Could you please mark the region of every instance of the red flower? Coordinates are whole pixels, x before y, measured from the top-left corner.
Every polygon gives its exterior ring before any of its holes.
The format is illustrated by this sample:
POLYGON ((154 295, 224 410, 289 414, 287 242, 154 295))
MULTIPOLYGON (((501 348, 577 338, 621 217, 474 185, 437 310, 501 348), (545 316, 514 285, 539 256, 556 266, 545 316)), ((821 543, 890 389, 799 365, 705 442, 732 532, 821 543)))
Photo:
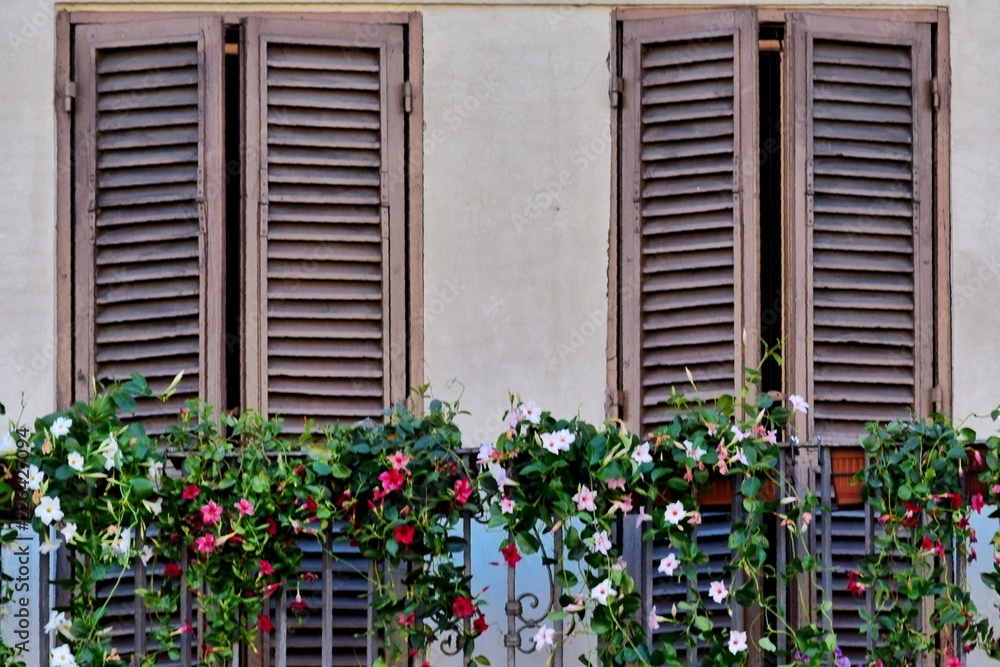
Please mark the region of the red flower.
POLYGON ((411 612, 410 614, 406 615, 399 613, 398 616, 398 621, 401 626, 413 628, 415 624, 415 612, 411 612))
POLYGON ((901 523, 903 527, 911 528, 915 527, 919 524, 922 507, 918 504, 907 501, 905 504, 906 511, 901 523))
POLYGON ((404 474, 399 470, 394 469, 386 471, 379 475, 379 479, 382 483, 383 490, 387 493, 401 489, 405 481, 404 474))
POLYGON ((268 616, 264 615, 258 615, 257 629, 265 633, 270 633, 273 629, 273 625, 268 616))
POLYGON ((184 624, 180 627, 178 631, 180 635, 189 634, 193 634, 193 629, 188 620, 185 620, 184 624))
POLYGON ((168 578, 178 578, 182 576, 182 571, 178 563, 166 563, 164 571, 164 576, 168 578))
POLYGON ((281 584, 280 582, 277 582, 266 585, 263 590, 264 596, 266 598, 272 595, 280 588, 281 584))
POLYGON ((945 495, 950 498, 951 502, 954 509, 962 508, 963 504, 963 499, 961 495, 957 493, 952 492, 945 495))
POLYGON ((415 528, 411 525, 403 524, 395 528, 395 538, 398 543, 408 547, 413 541, 415 533, 415 528))
POLYGON ((260 566, 261 576, 270 576, 275 572, 275 568, 267 560, 261 559, 259 562, 260 566))
POLYGON ((200 488, 196 485, 193 484, 188 486, 183 490, 182 494, 182 498, 186 500, 192 500, 196 498, 200 493, 200 488))
POLYGON ((854 595, 859 597, 864 595, 866 587, 860 580, 860 572, 856 570, 851 570, 847 572, 849 580, 847 590, 854 595))
POLYGON ((948 658, 946 663, 946 667, 963 667, 963 662, 958 658, 953 656, 948 658))
POLYGON ((519 552, 516 544, 513 542, 507 546, 502 548, 501 551, 504 559, 510 568, 514 568, 516 565, 522 558, 519 552))
POLYGON ((466 618, 472 615, 474 611, 471 598, 462 596, 458 596, 454 599, 453 606, 453 610, 456 615, 461 618, 466 618))
POLYGON ((483 615, 484 614, 479 613, 474 621, 473 625, 473 629, 476 635, 480 635, 486 631, 489 627, 483 615))
POLYGON ((267 516, 266 520, 268 527, 266 530, 269 534, 273 536, 277 534, 277 530, 278 526, 277 522, 273 519, 267 516))
POLYGON ((290 605, 291 610, 298 613, 304 612, 309 609, 309 604, 303 601, 300 594, 297 594, 295 598, 290 605))
POLYGON ((305 572, 300 575, 300 578, 305 581, 315 582, 319 580, 319 576, 315 573, 311 572, 305 572))
POLYGON ((983 497, 981 493, 977 493, 972 496, 970 501, 970 505, 973 511, 980 513, 985 505, 983 497))
POLYGON ((470 482, 467 478, 461 478, 455 482, 454 489, 455 497, 458 503, 463 505, 468 502, 469 499, 473 492, 470 482))

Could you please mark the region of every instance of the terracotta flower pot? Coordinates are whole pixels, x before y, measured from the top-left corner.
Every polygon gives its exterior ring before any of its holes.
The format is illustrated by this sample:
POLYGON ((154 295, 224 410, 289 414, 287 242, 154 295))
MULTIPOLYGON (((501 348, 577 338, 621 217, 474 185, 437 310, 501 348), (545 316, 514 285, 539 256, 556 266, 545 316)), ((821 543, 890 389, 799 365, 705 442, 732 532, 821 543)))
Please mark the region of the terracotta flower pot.
POLYGON ((732 478, 728 476, 721 476, 714 474, 709 479, 708 484, 702 488, 699 497, 699 503, 700 507, 730 507, 732 503, 733 491, 733 487, 732 478))
POLYGON ((862 486, 853 480, 854 475, 865 467, 865 454, 863 450, 852 448, 845 448, 831 450, 831 477, 833 485, 836 503, 841 507, 862 504, 861 490, 862 486))

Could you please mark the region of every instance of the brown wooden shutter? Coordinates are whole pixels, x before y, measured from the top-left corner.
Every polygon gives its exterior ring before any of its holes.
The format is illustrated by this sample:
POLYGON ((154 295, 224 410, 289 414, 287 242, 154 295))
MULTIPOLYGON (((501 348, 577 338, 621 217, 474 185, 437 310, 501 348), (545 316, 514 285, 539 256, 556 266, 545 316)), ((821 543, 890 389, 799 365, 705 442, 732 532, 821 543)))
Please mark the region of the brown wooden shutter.
POLYGON ((249 397, 261 410, 284 417, 289 430, 300 429, 304 418, 315 418, 320 423, 376 417, 386 404, 405 395, 406 334, 403 26, 371 24, 329 24, 253 19, 247 24, 247 134, 261 149, 248 160, 249 226, 247 281, 249 397))
POLYGON ((788 292, 790 296, 791 391, 810 397, 812 408, 807 420, 809 438, 821 437, 828 442, 856 442, 865 422, 929 413, 933 373, 932 217, 931 34, 928 24, 798 14, 790 18, 792 78, 790 110, 794 111, 791 242, 788 292))
POLYGON ((623 76, 621 204, 621 356, 626 418, 636 428, 650 430, 669 420, 671 412, 663 405, 673 389, 694 396, 685 371, 689 369, 703 398, 733 392, 744 366, 755 362, 758 330, 756 201, 758 186, 756 113, 758 83, 756 18, 752 10, 734 10, 650 20, 623 21, 623 76), (741 341, 745 331, 751 345, 745 350, 741 341))
POLYGON ((89 396, 91 378, 128 378, 133 371, 144 374, 155 390, 163 390, 178 371, 187 374, 175 398, 165 404, 151 400, 142 403, 138 415, 152 432, 173 420, 184 400, 200 396, 216 404, 222 404, 221 367, 223 155, 221 151, 222 111, 222 25, 219 19, 181 19, 79 26, 76 31, 75 74, 78 91, 75 116, 74 236, 75 258, 75 383, 77 397, 89 396))

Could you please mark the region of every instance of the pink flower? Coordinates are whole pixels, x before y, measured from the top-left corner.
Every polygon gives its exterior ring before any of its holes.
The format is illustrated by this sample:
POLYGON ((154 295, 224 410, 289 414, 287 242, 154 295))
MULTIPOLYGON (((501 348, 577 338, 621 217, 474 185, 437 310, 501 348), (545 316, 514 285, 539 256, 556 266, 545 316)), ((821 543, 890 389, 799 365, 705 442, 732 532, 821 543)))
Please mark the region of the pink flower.
POLYGON ((633 506, 632 499, 632 494, 627 494, 619 501, 614 502, 610 509, 610 514, 614 514, 619 509, 626 514, 632 511, 633 506))
POLYGON ((644 506, 640 506, 638 514, 636 520, 636 526, 637 528, 641 526, 643 522, 651 521, 653 516, 646 514, 644 506))
POLYGON ((624 478, 611 478, 611 479, 606 480, 607 489, 611 490, 618 489, 623 490, 625 489, 626 481, 624 478))
POLYGON ((411 612, 410 614, 406 615, 400 612, 397 616, 397 619, 400 625, 404 627, 408 627, 412 628, 415 624, 415 612, 411 612))
POLYGON ((392 465, 394 470, 399 471, 405 469, 410 460, 409 456, 404 455, 402 451, 398 451, 394 454, 389 456, 388 459, 392 465))
POLYGON ((387 493, 401 489, 405 480, 403 473, 397 469, 382 472, 379 476, 379 479, 382 483, 383 490, 387 493))
POLYGON ((186 500, 192 500, 200 494, 200 490, 198 486, 193 484, 188 486, 183 490, 182 494, 182 498, 186 500))
POLYGON ((991 490, 993 494, 1000 494, 1000 483, 998 483, 993 486, 991 490))
POLYGON ((985 505, 983 497, 981 493, 977 493, 972 496, 970 501, 970 505, 973 511, 974 511, 980 514, 985 505))
POLYGON ((193 629, 188 620, 185 620, 184 624, 178 629, 178 633, 182 635, 187 634, 193 634, 193 629))
POLYGON ((209 501, 208 503, 200 508, 203 523, 207 525, 213 525, 219 522, 222 516, 222 507, 217 504, 213 501, 209 501))
POLYGON ((245 498, 241 498, 234 506, 234 509, 238 510, 240 518, 247 516, 254 516, 254 505, 245 498))
POLYGON ((513 500, 508 496, 504 496, 500 503, 501 513, 504 514, 512 514, 515 508, 515 504, 513 500))
POLYGON ((963 667, 963 662, 958 658, 953 656, 948 658, 946 663, 946 667, 963 667))
POLYGON ((508 424, 509 428, 515 428, 518 424, 520 420, 521 415, 518 409, 514 409, 511 413, 508 420, 508 424))
POLYGON ((259 562, 261 572, 261 576, 268 576, 272 575, 276 570, 270 562, 266 560, 262 559, 259 562))
POLYGON ((297 613, 301 613, 309 609, 309 604, 302 600, 301 594, 297 594, 294 600, 290 603, 290 607, 292 611, 297 613))
POLYGON ((579 510, 596 511, 595 498, 595 494, 586 485, 582 485, 578 493, 573 496, 572 500, 576 503, 579 510))
POLYGON ((216 545, 215 537, 211 534, 207 534, 194 540, 194 545, 197 551, 201 553, 209 553, 214 552, 216 545))
POLYGON ((467 478, 461 478, 455 482, 454 490, 456 501, 460 504, 466 504, 473 492, 470 482, 467 478))
POLYGON ((788 397, 789 402, 793 412, 796 411, 806 414, 808 412, 809 404, 803 397, 793 394, 788 397))
POLYGON ((692 511, 688 518, 689 522, 693 525, 700 525, 702 522, 702 518, 700 512, 692 511))

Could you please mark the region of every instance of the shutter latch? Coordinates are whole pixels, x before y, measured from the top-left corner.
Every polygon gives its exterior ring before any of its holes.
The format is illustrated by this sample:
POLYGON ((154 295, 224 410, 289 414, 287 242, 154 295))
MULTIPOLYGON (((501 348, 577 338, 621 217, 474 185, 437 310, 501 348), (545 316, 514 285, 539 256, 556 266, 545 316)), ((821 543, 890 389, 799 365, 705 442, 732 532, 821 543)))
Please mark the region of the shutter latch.
POLYGON ((932 78, 930 83, 931 87, 931 96, 932 108, 937 111, 940 107, 940 96, 939 81, 937 77, 932 78))
POLYGON ((403 109, 405 113, 412 113, 412 86, 411 82, 407 81, 403 85, 403 109))
POLYGON ((67 81, 64 86, 64 109, 67 113, 72 112, 73 106, 73 101, 76 97, 77 93, 77 87, 75 82, 71 81, 67 81))
POLYGON ((624 90, 624 81, 622 77, 613 77, 610 84, 609 94, 611 106, 614 108, 620 107, 621 96, 624 90))

